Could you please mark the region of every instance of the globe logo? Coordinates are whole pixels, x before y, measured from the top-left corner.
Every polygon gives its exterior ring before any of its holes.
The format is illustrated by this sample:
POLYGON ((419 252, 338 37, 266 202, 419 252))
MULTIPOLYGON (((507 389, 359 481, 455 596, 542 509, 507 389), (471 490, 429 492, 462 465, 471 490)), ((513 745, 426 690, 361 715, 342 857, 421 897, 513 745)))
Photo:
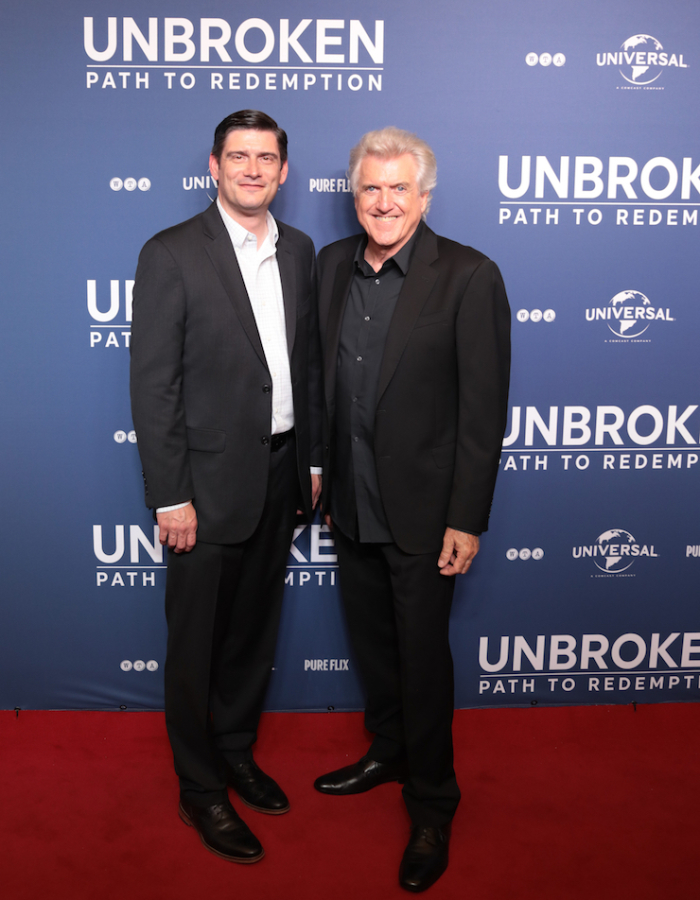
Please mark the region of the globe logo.
POLYGON ((625 55, 621 57, 624 63, 619 71, 623 78, 630 83, 636 85, 646 85, 651 83, 659 77, 663 67, 656 63, 657 55, 663 48, 660 42, 650 35, 638 34, 627 39, 622 45, 622 50, 625 55))
POLYGON ((611 529, 601 534, 596 540, 599 550, 600 556, 594 557, 594 562, 600 570, 609 573, 617 573, 625 571, 632 565, 633 560, 629 554, 620 552, 622 544, 630 547, 636 544, 635 538, 626 530, 618 529, 611 529))
POLYGON ((609 329, 618 337, 630 338, 637 337, 644 333, 649 326, 649 320, 645 318, 647 308, 651 308, 651 302, 645 295, 638 291, 632 290, 625 290, 618 293, 610 300, 609 305, 612 309, 611 317, 607 322, 609 329))

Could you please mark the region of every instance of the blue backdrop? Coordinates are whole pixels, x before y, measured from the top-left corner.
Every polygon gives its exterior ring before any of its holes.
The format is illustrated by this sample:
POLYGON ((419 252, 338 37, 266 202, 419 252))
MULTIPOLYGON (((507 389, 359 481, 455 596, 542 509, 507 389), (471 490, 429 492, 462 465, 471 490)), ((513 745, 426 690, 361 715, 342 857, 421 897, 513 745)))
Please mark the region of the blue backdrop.
MULTIPOLYGON (((471 573, 457 584, 452 631, 458 706, 697 700, 700 695, 700 630, 695 587, 700 560, 698 501, 700 394, 698 390, 700 149, 697 107, 700 67, 700 5, 692 0, 437 0, 428 8, 418 0, 308 0, 303 7, 280 0, 255 5, 185 0, 26 2, 1 8, 3 195, 2 461, 2 605, 0 706, 28 708, 161 708, 164 642, 164 560, 142 498, 140 468, 128 403, 130 294, 139 248, 152 234, 203 209, 215 193, 206 169, 214 126, 228 113, 247 106, 266 110, 290 133, 290 174, 272 212, 312 235, 317 247, 358 230, 345 174, 349 149, 366 130, 394 123, 427 139, 436 151, 440 176, 428 222, 435 230, 484 252, 499 262, 515 314, 512 407, 490 528, 471 573)), ((269 709, 359 708, 362 698, 340 611, 332 537, 316 523, 297 534, 290 554, 283 622, 269 709)))

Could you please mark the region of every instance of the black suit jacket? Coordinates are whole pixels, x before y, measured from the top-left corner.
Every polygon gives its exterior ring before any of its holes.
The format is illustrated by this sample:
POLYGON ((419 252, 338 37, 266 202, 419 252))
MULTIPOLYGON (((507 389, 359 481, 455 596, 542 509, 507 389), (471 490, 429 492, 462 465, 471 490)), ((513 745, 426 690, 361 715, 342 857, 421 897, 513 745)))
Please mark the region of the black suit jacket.
MULTIPOLYGON (((487 529, 507 412, 510 347, 510 311, 498 266, 478 251, 438 236, 426 226, 419 238, 391 322, 382 360, 377 397, 374 446, 380 494, 395 543, 407 553, 433 552, 441 547, 445 526, 476 533, 487 529)), ((319 316, 324 359, 326 415, 326 460, 324 464, 324 502, 327 508, 334 480, 348 474, 333 471, 333 447, 337 353, 343 315, 353 275, 353 259, 360 235, 329 245, 319 253, 319 316)))
MULTIPOLYGON (((272 382, 249 300, 231 241, 215 202, 204 213, 160 233, 147 242, 140 255, 134 286, 131 349, 132 412, 144 474, 147 507, 158 508, 193 499, 197 513, 199 539, 215 543, 238 543, 250 537, 261 516, 266 494, 270 450, 272 382)), ((309 465, 321 465, 321 380, 315 296, 315 257, 312 241, 303 233, 278 221, 277 258, 283 291, 293 393, 299 479, 307 513, 311 515, 309 465)))

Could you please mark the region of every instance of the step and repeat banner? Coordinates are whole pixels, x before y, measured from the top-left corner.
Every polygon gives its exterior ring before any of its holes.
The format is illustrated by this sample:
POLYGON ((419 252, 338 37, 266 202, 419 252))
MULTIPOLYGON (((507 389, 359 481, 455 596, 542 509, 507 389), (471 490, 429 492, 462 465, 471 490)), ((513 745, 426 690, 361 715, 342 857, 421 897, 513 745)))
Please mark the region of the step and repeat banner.
MULTIPOLYGON (((128 379, 132 286, 139 249, 151 235, 204 209, 216 194, 207 163, 215 125, 228 113, 252 106, 270 114, 289 132, 289 176, 273 207, 274 215, 311 234, 317 247, 358 231, 346 170, 349 149, 365 131, 391 124, 417 132, 436 150, 439 178, 428 222, 435 231, 485 252, 503 271, 512 306, 514 359, 510 416, 489 532, 470 574, 457 584, 452 624, 458 707, 681 701, 700 699, 699 523, 700 163, 700 5, 692 0, 437 0, 427 6, 419 0, 269 0, 253 5, 220 1, 28 0, 2 9, 3 278, 2 377, 2 604, 0 705, 6 708, 161 708, 165 634, 163 607, 165 559, 143 499, 137 440, 130 417, 128 379)), ((290 551, 284 614, 268 709, 360 709, 363 698, 342 618, 332 534, 318 521, 297 531, 290 551)))

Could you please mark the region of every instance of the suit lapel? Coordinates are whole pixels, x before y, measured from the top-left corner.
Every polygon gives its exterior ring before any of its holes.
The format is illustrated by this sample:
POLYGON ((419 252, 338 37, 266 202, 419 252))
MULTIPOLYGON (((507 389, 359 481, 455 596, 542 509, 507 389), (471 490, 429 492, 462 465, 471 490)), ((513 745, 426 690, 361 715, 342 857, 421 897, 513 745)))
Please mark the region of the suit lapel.
POLYGON ((432 264, 438 257, 436 235, 425 225, 413 252, 413 257, 396 304, 390 325, 384 350, 380 372, 377 394, 379 402, 397 367, 418 317, 438 277, 432 264))
POLYGON ((327 349, 325 360, 325 380, 327 404, 330 410, 334 410, 338 350, 343 317, 352 282, 355 248, 352 248, 352 255, 341 262, 336 269, 325 337, 325 345, 327 349))
POLYGON ((277 259, 281 282, 285 315, 288 352, 291 359, 295 336, 297 313, 297 299, 295 263, 295 258, 284 239, 282 228, 278 222, 279 234, 277 245, 277 259))
POLYGON ((262 362, 267 366, 267 362, 263 349, 252 308, 245 286, 230 237, 222 220, 215 203, 213 203, 204 214, 204 232, 209 239, 206 250, 246 334, 262 362))

